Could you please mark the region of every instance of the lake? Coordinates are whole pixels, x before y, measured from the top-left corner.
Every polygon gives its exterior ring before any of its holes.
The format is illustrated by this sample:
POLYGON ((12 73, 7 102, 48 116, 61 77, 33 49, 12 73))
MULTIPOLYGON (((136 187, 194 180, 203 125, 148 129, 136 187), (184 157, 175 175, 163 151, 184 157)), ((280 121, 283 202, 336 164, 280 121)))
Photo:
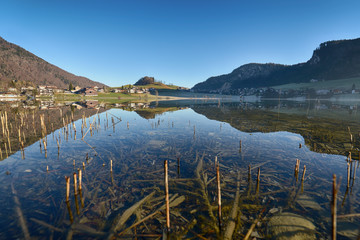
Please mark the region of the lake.
POLYGON ((88 103, 59 103, 45 102, 32 105, 19 102, 1 104, 1 150, 0 175, 1 184, 0 239, 7 239, 178 239, 214 239, 225 238, 242 239, 249 233, 251 238, 300 239, 328 239, 331 235, 331 204, 333 192, 333 173, 339 183, 337 195, 337 229, 338 239, 356 239, 359 234, 360 200, 359 179, 356 175, 359 166, 360 118, 356 101, 345 102, 311 101, 280 101, 244 102, 229 100, 208 99, 149 103, 110 104, 88 103), (164 161, 167 161, 170 216, 170 230, 168 234, 165 198, 164 161), (66 177, 70 178, 68 202, 66 177), (219 191, 221 196, 221 207, 219 211, 219 191))

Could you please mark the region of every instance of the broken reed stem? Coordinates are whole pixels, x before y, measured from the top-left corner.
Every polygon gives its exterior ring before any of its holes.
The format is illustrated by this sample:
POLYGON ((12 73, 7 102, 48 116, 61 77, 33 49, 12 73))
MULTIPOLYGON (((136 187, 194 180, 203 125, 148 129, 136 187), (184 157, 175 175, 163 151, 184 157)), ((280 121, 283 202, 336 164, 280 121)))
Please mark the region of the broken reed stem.
MULTIPOLYGON (((95 118, 94 118, 92 123, 89 122, 90 126, 89 124, 89 128, 86 132, 82 138, 82 141, 90 130, 91 132, 92 130, 92 125, 94 124, 95 118)), ((85 126, 86 124, 86 119, 85 121, 85 126)))
POLYGON ((113 171, 112 166, 112 158, 110 161, 110 172, 112 172, 113 171))
POLYGON ((66 202, 70 201, 69 200, 70 188, 70 177, 65 176, 67 177, 65 177, 66 183, 66 202))
POLYGON ((336 180, 336 176, 337 175, 333 174, 333 189, 331 209, 332 219, 332 239, 335 240, 336 240, 336 232, 337 224, 336 220, 337 210, 337 192, 338 190, 336 180))
POLYGON ((7 144, 5 143, 4 142, 6 154, 7 158, 8 158, 9 155, 8 154, 7 144))
POLYGON ((166 159, 164 162, 164 173, 165 193, 166 211, 166 224, 167 230, 169 233, 170 229, 170 217, 169 200, 169 196, 168 179, 168 162, 166 159))
POLYGON ((298 159, 296 159, 296 163, 295 170, 298 174, 299 171, 300 163, 300 160, 298 159))
POLYGON ((248 170, 248 182, 250 182, 251 178, 251 166, 249 163, 248 170))
POLYGON ((304 181, 305 177, 306 169, 306 165, 304 165, 304 167, 302 177, 302 181, 304 181))
POLYGON ((296 183, 298 181, 298 177, 300 164, 300 160, 298 159, 296 159, 296 162, 294 174, 295 175, 296 183))
POLYGON ((248 240, 251 234, 255 228, 257 224, 260 220, 262 215, 264 212, 266 208, 265 208, 260 212, 259 216, 258 216, 250 227, 247 233, 244 238, 244 240, 248 240))
POLYGON ((74 197, 75 199, 75 206, 77 215, 80 215, 79 207, 78 200, 78 196, 76 193, 74 197))
POLYGON ((350 162, 347 162, 347 187, 351 186, 350 185, 350 162))
POLYGON ((228 218, 226 228, 224 232, 224 240, 228 240, 232 239, 232 236, 236 226, 236 221, 239 210, 240 189, 240 181, 241 181, 240 177, 240 173, 238 170, 237 175, 237 184, 235 197, 232 209, 228 218))
POLYGON ((79 177, 78 175, 79 179, 79 191, 83 190, 82 189, 82 170, 80 169, 78 169, 78 173, 79 177))
POLYGON ((11 143, 9 135, 8 136, 8 144, 9 152, 11 153, 12 152, 11 147, 11 143))
POLYGON ((24 235, 24 239, 31 239, 26 221, 26 220, 21 209, 21 205, 19 199, 17 195, 18 195, 13 185, 13 183, 11 183, 11 187, 14 200, 15 203, 15 207, 18 219, 19 219, 19 223, 21 227, 22 231, 24 235))
POLYGON ((77 174, 75 173, 73 174, 74 184, 74 193, 76 196, 77 192, 77 174))
POLYGON ((218 162, 216 169, 217 188, 217 192, 218 206, 218 219, 219 229, 221 233, 221 211, 222 213, 221 208, 221 194, 220 177, 219 164, 218 162))
POLYGON ((42 140, 43 141, 44 151, 47 151, 47 145, 44 137, 42 140))

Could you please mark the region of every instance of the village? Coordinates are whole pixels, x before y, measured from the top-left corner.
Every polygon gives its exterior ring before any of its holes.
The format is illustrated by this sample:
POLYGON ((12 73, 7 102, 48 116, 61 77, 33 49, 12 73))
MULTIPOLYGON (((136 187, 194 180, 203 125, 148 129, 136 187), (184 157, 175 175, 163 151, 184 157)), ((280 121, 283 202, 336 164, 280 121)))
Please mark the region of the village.
MULTIPOLYGON (((90 98, 85 97, 96 97, 103 93, 141 94, 147 94, 154 89, 142 88, 131 85, 125 86, 118 88, 102 88, 95 86, 82 88, 77 86, 70 90, 68 89, 64 89, 54 86, 41 85, 36 87, 30 86, 22 87, 18 88, 10 87, 2 89, 0 87, 0 102, 10 102, 10 108, 16 108, 20 107, 33 109, 38 108, 42 110, 49 109, 57 109, 66 106, 70 106, 77 109, 86 108, 93 108, 97 109, 105 107, 105 103, 98 101, 98 99, 90 98), (82 96, 78 101, 55 101, 55 96, 69 96, 71 100, 71 96, 82 96), (33 104, 35 99, 38 104, 33 104)), ((124 110, 132 110, 148 108, 150 104, 140 103, 117 103, 110 107, 121 108, 124 110)))
POLYGON ((149 93, 153 89, 146 88, 142 88, 131 85, 126 86, 128 87, 112 88, 101 88, 97 86, 94 86, 82 88, 78 86, 71 89, 64 89, 54 86, 41 85, 36 87, 30 86, 23 87, 17 88, 11 87, 0 89, 0 101, 4 98, 9 98, 34 97, 36 98, 41 97, 53 97, 55 94, 74 95, 74 94, 84 96, 98 96, 99 93, 106 93, 110 92, 114 93, 133 94, 144 94, 149 93))
POLYGON ((59 109, 65 107, 70 107, 73 109, 94 109, 116 108, 129 111, 133 111, 141 109, 145 109, 150 108, 150 103, 135 102, 113 103, 108 103, 93 99, 89 99, 80 101, 55 101, 51 99, 41 99, 38 101, 20 101, 17 99, 8 98, 8 101, 1 101, 1 103, 7 106, 11 109, 18 109, 16 108, 29 109, 50 110, 59 109))
MULTIPOLYGON (((322 99, 330 98, 334 96, 344 95, 351 94, 360 94, 360 89, 356 87, 354 82, 351 87, 334 87, 332 88, 328 86, 318 87, 312 86, 310 85, 306 86, 306 83, 302 83, 305 84, 301 87, 295 85, 293 87, 270 87, 250 88, 228 89, 223 89, 211 90, 210 93, 215 94, 231 95, 248 96, 255 96, 265 98, 282 98, 287 99, 294 98, 298 98, 300 97, 309 99, 324 98, 322 99)), ((319 81, 315 79, 310 79, 309 83, 315 84, 319 82, 319 81)))

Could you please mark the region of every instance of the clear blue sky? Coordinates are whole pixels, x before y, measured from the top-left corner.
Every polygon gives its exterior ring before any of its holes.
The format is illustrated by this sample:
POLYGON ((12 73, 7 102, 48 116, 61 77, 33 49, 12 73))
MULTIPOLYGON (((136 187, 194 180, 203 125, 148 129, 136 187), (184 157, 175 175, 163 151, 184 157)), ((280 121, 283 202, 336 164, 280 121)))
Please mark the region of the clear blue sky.
POLYGON ((322 42, 330 40, 360 38, 360 1, 304 0, 248 0, 244 1, 212 0, 169 0, 165 1, 147 0, 142 1, 132 0, 128 1, 114 0, 2 0, 0 11, 0 36, 6 40, 17 44, 47 61, 77 75, 85 76, 113 87, 134 82, 144 76, 152 76, 167 83, 190 87, 212 76, 228 73, 241 65, 252 62, 263 63, 271 62, 286 64, 293 64, 306 61, 310 58, 314 49, 322 42))

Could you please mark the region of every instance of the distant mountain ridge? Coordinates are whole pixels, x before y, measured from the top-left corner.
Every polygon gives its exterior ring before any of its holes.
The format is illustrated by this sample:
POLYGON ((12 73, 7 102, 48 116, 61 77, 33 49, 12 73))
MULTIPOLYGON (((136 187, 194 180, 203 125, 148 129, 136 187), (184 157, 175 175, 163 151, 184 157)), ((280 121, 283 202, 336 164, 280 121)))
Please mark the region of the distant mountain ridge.
POLYGON ((12 81, 19 81, 25 84, 30 84, 30 82, 34 85, 47 85, 56 86, 60 88, 68 88, 70 83, 74 86, 78 86, 82 87, 93 86, 103 87, 107 85, 91 80, 85 77, 77 76, 49 63, 24 49, 19 46, 9 42, 0 37, 0 87, 5 87, 12 81))
POLYGON ((295 83, 308 82, 313 79, 320 80, 333 80, 345 78, 360 77, 360 38, 351 40, 342 40, 323 42, 313 53, 311 59, 306 62, 293 65, 284 65, 271 63, 263 64, 254 63, 243 65, 228 74, 212 77, 203 82, 197 84, 191 89, 196 92, 208 92, 233 93, 242 88, 247 88, 268 87, 290 83, 295 83))

